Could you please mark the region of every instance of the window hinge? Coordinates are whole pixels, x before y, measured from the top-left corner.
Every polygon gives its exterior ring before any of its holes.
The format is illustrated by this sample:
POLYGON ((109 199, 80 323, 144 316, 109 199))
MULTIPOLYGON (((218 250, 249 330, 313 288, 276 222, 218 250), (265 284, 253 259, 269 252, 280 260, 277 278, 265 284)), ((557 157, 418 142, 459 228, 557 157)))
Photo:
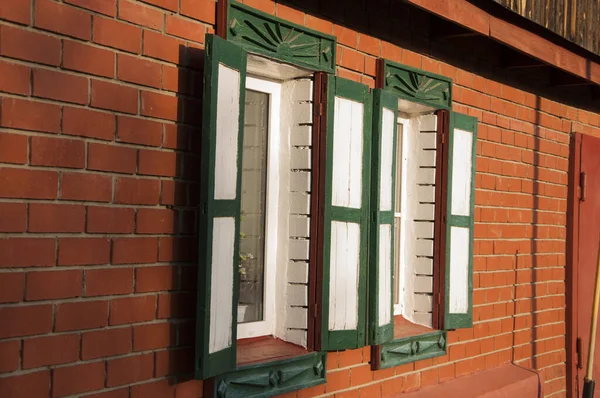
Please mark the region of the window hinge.
POLYGON ((585 202, 587 194, 587 176, 586 172, 581 172, 580 175, 579 187, 578 192, 579 199, 583 202, 585 202))
POLYGON ((445 134, 443 133, 441 133, 441 143, 442 145, 445 144, 445 134))
POLYGON ((435 296, 435 303, 438 305, 442 304, 441 303, 441 297, 440 293, 436 293, 435 296))
POLYGON ((579 336, 576 340, 576 366, 578 369, 582 369, 582 341, 580 337, 579 336))
POLYGON ((318 310, 318 304, 315 303, 313 306, 313 318, 317 318, 318 310))
POLYGON ((319 103, 319 116, 323 116, 324 110, 324 105, 323 103, 319 103))

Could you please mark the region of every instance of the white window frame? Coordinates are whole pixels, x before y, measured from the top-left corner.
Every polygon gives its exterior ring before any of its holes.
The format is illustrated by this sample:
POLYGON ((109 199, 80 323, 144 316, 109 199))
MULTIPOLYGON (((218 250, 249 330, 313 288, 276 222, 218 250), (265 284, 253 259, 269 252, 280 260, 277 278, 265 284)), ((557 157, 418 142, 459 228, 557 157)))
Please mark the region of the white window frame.
POLYGON ((238 323, 237 328, 237 338, 240 339, 257 337, 275 334, 276 318, 276 288, 277 266, 277 255, 279 224, 278 220, 280 185, 279 169, 280 165, 280 150, 281 144, 280 140, 281 118, 281 84, 272 81, 246 76, 246 89, 269 94, 268 126, 267 143, 267 178, 265 216, 264 279, 263 306, 263 321, 238 323))
MULTIPOLYGON (((410 119, 398 117, 397 122, 398 129, 397 134, 401 139, 402 145, 402 160, 396 159, 396 162, 401 161, 402 163, 401 188, 401 204, 400 213, 394 212, 394 220, 399 217, 400 219, 400 234, 401 234, 399 247, 395 247, 394 250, 399 250, 400 256, 400 264, 398 268, 399 275, 395 275, 395 284, 401 284, 393 287, 398 289, 398 302, 394 303, 393 316, 403 315, 404 303, 404 293, 408 286, 406 286, 406 278, 403 277, 404 270, 406 269, 406 257, 405 257, 407 218, 407 186, 408 182, 407 175, 409 151, 408 150, 408 145, 410 126, 410 119)), ((396 264, 394 264, 394 270, 396 273, 396 264)), ((399 189, 396 183, 396 189, 399 189)), ((394 196, 397 194, 394 191, 394 196)))

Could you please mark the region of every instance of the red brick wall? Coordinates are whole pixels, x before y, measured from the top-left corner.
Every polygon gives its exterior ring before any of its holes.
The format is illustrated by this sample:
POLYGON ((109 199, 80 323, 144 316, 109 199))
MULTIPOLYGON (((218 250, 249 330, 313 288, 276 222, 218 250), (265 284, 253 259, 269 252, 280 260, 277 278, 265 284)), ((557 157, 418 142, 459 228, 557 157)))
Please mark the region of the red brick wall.
MULTIPOLYGON (((192 381, 196 274, 196 205, 198 201, 202 44, 205 33, 214 31, 215 1, 208 0, 69 0, 4 0, 0 1, 0 335, 0 397, 20 398, 80 396, 99 398, 152 397, 179 398, 202 397, 202 381, 192 381)), ((267 0, 247 0, 248 5, 338 37, 338 74, 374 86, 375 60, 379 56, 454 78, 454 109, 480 118, 477 166, 476 225, 473 328, 449 333, 449 355, 387 370, 369 371, 369 348, 329 354, 327 384, 287 396, 377 397, 442 382, 511 361, 542 370, 546 396, 565 396, 565 234, 569 131, 575 128, 600 136, 600 116, 541 98, 267 0)))

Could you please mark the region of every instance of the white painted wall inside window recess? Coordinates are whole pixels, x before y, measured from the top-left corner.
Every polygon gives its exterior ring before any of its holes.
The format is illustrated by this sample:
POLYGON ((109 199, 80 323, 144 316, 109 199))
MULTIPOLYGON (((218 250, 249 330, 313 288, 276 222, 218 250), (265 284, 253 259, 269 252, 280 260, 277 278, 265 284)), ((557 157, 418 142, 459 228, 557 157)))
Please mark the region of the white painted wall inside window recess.
POLYGON ((395 250, 399 250, 399 254, 396 258, 399 263, 399 280, 395 277, 395 283, 399 283, 399 298, 394 307, 394 314, 403 316, 411 322, 432 328, 433 294, 433 258, 434 236, 436 152, 437 136, 437 117, 433 114, 411 115, 402 112, 398 122, 402 145, 402 157, 396 161, 402 161, 402 174, 396 178, 396 189, 401 191, 397 197, 401 197, 400 214, 396 208, 396 214, 400 219, 400 239, 396 240, 395 250))

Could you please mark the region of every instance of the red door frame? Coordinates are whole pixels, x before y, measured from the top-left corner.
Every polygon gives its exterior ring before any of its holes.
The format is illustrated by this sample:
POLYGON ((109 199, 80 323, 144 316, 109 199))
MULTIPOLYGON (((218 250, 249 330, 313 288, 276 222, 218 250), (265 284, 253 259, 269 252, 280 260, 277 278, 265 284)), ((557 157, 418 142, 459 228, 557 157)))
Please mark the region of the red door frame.
POLYGON ((571 135, 570 147, 568 184, 567 219, 566 266, 566 279, 565 283, 566 289, 566 346, 567 354, 566 358, 567 392, 567 398, 578 398, 577 370, 578 364, 576 341, 577 343, 578 301, 578 291, 577 287, 578 269, 579 223, 580 180, 581 168, 581 154, 582 136, 579 132, 571 135))

